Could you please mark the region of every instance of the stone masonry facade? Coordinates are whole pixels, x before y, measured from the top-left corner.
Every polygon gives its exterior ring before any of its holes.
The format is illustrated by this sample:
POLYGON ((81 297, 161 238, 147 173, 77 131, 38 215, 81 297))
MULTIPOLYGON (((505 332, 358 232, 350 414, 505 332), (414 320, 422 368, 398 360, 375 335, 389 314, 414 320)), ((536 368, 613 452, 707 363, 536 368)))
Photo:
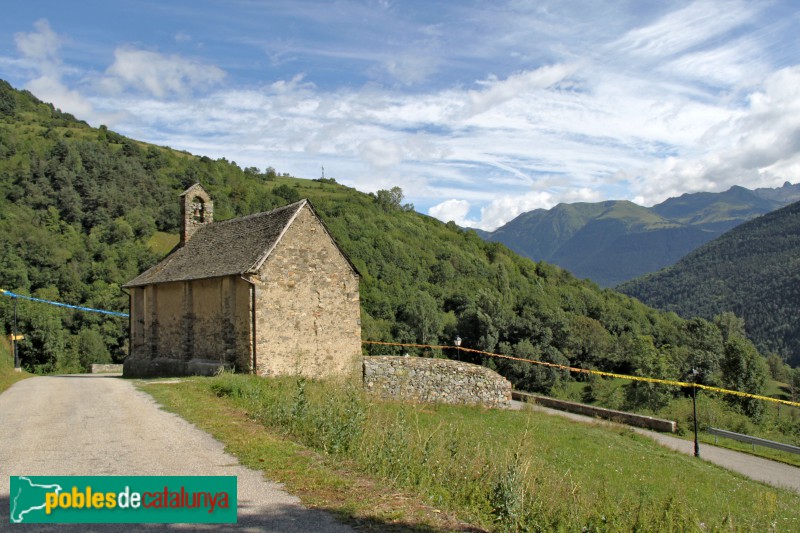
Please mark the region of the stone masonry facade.
POLYGON ((263 376, 286 375, 300 375, 317 378, 358 374, 361 355, 361 332, 358 276, 339 250, 326 230, 307 205, 302 208, 257 275, 248 278, 256 287, 256 372, 263 376))
POLYGON ((180 237, 180 241, 182 245, 186 243, 197 230, 201 226, 213 223, 213 203, 208 193, 198 183, 185 191, 181 196, 181 207, 182 227, 180 237))
POLYGON ((124 375, 134 377, 198 374, 213 374, 223 368, 266 376, 299 375, 314 378, 358 376, 361 368, 361 335, 358 273, 335 242, 307 199, 266 212, 214 223, 212 199, 198 183, 181 194, 182 222, 181 244, 159 263, 124 285, 130 292, 130 353, 124 363, 124 375))
POLYGON ((494 371, 481 366, 451 360, 414 357, 376 356, 363 357, 363 376, 365 390, 382 398, 425 403, 439 403, 459 405, 480 405, 492 408, 504 408, 510 406, 512 390, 511 383, 494 371))

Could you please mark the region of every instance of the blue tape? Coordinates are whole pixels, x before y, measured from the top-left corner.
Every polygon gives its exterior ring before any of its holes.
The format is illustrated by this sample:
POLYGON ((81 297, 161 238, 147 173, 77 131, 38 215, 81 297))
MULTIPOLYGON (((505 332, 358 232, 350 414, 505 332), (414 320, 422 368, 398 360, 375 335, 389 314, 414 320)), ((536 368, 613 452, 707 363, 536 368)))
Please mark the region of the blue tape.
POLYGON ((18 298, 36 302, 45 303, 56 306, 61 307, 83 311, 92 312, 121 317, 129 317, 129 314, 110 311, 91 308, 78 306, 57 302, 22 295, 16 294, 6 290, 0 289, 0 293, 8 296, 12 298, 18 298))

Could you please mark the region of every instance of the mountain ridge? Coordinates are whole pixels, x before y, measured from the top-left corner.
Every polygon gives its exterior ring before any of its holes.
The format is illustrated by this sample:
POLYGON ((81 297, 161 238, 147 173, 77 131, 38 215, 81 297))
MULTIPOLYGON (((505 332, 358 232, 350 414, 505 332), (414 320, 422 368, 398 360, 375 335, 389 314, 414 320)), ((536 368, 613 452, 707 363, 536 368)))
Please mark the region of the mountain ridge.
POLYGON ((683 194, 648 208, 626 200, 611 200, 594 203, 561 203, 550 209, 538 209, 521 214, 492 232, 478 232, 483 239, 502 243, 521 255, 537 261, 544 260, 564 268, 580 278, 588 278, 605 287, 611 287, 673 264, 688 253, 740 224, 800 199, 800 186, 786 182, 781 188, 751 190, 739 185, 719 193, 704 192, 683 194))
POLYGON ((796 317, 800 315, 800 201, 742 224, 721 236, 698 248, 672 266, 622 284, 618 289, 623 292, 659 309, 675 312, 684 317, 698 316, 708 318, 723 312, 730 311, 743 318, 748 335, 763 353, 772 352, 777 353, 796 366, 800 364, 800 325, 796 317))

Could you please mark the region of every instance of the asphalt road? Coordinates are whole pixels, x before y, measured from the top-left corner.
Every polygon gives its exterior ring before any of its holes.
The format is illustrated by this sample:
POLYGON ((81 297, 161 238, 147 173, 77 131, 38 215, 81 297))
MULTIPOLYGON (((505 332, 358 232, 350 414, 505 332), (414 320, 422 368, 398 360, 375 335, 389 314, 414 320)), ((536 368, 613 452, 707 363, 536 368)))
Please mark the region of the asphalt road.
MULTIPOLYGON (((700 459, 713 463, 751 478, 777 487, 793 490, 800 492, 800 468, 740 452, 707 444, 700 443, 700 459)), ((666 434, 639 428, 630 428, 638 433, 648 436, 663 445, 674 450, 690 455, 694 455, 694 442, 666 434)), ((532 409, 586 423, 605 424, 614 424, 603 420, 548 408, 541 406, 514 401, 514 408, 520 409, 527 405, 532 409)))
POLYGON ((9 475, 225 475, 238 477, 238 523, 227 525, 180 524, 176 525, 36 525, 14 524, 13 531, 105 532, 114 531, 201 531, 294 532, 298 531, 347 532, 352 530, 322 511, 304 508, 296 497, 290 495, 278 484, 265 480, 262 474, 239 465, 236 458, 224 452, 223 445, 177 416, 160 410, 150 396, 137 390, 129 381, 100 375, 78 375, 28 378, 19 382, 0 395, 0 529, 5 530, 9 521, 9 475))

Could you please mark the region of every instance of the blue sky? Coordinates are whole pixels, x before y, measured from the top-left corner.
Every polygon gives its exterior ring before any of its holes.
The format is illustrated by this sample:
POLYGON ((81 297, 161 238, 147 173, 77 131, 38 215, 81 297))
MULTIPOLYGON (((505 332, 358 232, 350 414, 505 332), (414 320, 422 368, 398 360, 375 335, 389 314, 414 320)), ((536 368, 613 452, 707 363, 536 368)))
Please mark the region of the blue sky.
POLYGON ((756 188, 800 181, 800 9, 796 1, 544 1, 530 2, 332 1, 44 1, 11 2, 0 19, 0 77, 96 126, 101 124, 140 140, 308 178, 330 177, 366 192, 400 185, 419 212, 490 230, 522 212, 566 202, 629 199, 647 206, 686 192, 724 190, 735 184, 756 188))

